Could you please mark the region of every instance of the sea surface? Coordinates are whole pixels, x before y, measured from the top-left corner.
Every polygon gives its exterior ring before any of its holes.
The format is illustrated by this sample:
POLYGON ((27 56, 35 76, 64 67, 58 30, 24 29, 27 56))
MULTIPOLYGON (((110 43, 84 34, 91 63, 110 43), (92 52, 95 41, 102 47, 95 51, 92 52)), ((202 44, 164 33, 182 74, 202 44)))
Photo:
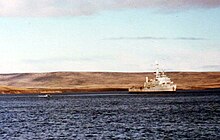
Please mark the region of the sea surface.
POLYGON ((57 95, 53 95, 49 98, 43 98, 36 95, 0 95, 0 139, 31 139, 89 139, 87 140, 96 139, 220 139, 220 90, 212 91, 189 91, 173 94, 149 94, 141 95, 135 94, 131 95, 126 92, 110 92, 88 93, 57 95))

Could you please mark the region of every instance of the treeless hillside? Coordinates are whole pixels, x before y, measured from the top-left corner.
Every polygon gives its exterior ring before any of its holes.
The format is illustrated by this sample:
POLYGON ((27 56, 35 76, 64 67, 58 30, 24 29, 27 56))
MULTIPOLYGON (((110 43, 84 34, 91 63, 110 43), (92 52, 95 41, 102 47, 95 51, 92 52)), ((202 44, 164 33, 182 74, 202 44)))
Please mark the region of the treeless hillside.
MULTIPOLYGON (((154 77, 153 73, 130 73, 108 72, 54 72, 50 73, 33 73, 11 74, 0 74, 0 85, 5 86, 10 86, 9 90, 10 89, 22 88, 25 89, 37 89, 35 90, 42 89, 67 89, 87 90, 94 89, 109 89, 109 90, 113 89, 118 90, 122 89, 126 90, 128 88, 132 86, 142 86, 146 76, 150 78, 154 77)), ((177 89, 203 89, 216 88, 220 88, 220 72, 169 72, 165 73, 177 84, 177 89)))

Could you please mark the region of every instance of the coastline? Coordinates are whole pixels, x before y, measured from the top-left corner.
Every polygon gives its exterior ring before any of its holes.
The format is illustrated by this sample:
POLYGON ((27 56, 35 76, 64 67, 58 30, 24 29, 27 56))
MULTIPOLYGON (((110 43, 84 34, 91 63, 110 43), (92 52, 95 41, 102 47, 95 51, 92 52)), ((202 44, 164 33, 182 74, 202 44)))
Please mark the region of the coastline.
MULTIPOLYGON (((140 73, 134 73, 112 72, 52 72, 48 73, 29 73, 7 74, 0 74, 0 94, 51 94, 55 93, 59 94, 66 93, 75 93, 94 92, 117 91, 128 91, 128 88, 135 86, 139 87, 144 85, 143 84, 147 75, 150 79, 154 76, 152 72, 140 73)), ((165 73, 177 84, 177 91, 179 92, 192 90, 194 91, 209 90, 213 90, 220 89, 220 72, 169 72, 165 73)))
MULTIPOLYGON (((58 94, 73 93, 71 94, 78 93, 91 93, 108 92, 125 91, 129 92, 128 91, 128 89, 124 88, 97 88, 91 89, 92 88, 88 89, 31 89, 13 90, 0 90, 0 94, 58 94)), ((215 91, 213 92, 219 91, 220 93, 220 88, 207 88, 205 89, 179 89, 175 92, 172 93, 176 94, 183 93, 196 92, 200 92, 215 91)), ((156 94, 157 92, 153 93, 149 93, 152 94, 156 94)), ((148 93, 143 93, 145 94, 147 94, 148 93)), ((142 93, 138 93, 141 94, 143 94, 142 93)), ((163 93, 162 91, 161 93, 163 93)))

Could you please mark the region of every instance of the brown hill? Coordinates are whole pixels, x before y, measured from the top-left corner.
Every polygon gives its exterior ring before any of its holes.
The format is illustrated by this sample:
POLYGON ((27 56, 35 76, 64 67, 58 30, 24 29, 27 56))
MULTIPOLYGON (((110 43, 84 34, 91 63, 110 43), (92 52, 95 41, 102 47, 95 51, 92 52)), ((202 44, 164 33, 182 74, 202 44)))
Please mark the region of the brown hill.
MULTIPOLYGON (((11 74, 0 74, 0 85, 3 85, 3 87, 0 87, 0 91, 6 91, 10 92, 10 90, 16 91, 27 92, 34 92, 45 91, 43 92, 52 91, 59 91, 63 92, 68 91, 88 91, 95 90, 93 91, 102 90, 125 90, 132 86, 142 86, 146 76, 153 78, 154 75, 151 73, 131 73, 109 72, 53 72, 51 73, 33 73, 11 74)), ((178 85, 177 89, 201 89, 220 88, 220 72, 169 72, 165 73, 178 85)))

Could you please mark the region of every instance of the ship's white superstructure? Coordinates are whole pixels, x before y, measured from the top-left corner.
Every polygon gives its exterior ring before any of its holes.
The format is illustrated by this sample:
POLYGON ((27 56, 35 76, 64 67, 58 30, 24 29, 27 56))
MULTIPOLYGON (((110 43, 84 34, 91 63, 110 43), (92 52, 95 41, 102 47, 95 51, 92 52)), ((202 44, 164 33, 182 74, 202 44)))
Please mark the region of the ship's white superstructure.
POLYGON ((170 78, 165 75, 164 72, 165 71, 160 72, 158 66, 160 65, 156 64, 157 68, 156 70, 155 79, 151 79, 149 80, 147 76, 146 79, 146 80, 143 87, 133 87, 129 88, 129 92, 175 92, 176 90, 176 86, 177 88, 176 84, 173 83, 170 78))

